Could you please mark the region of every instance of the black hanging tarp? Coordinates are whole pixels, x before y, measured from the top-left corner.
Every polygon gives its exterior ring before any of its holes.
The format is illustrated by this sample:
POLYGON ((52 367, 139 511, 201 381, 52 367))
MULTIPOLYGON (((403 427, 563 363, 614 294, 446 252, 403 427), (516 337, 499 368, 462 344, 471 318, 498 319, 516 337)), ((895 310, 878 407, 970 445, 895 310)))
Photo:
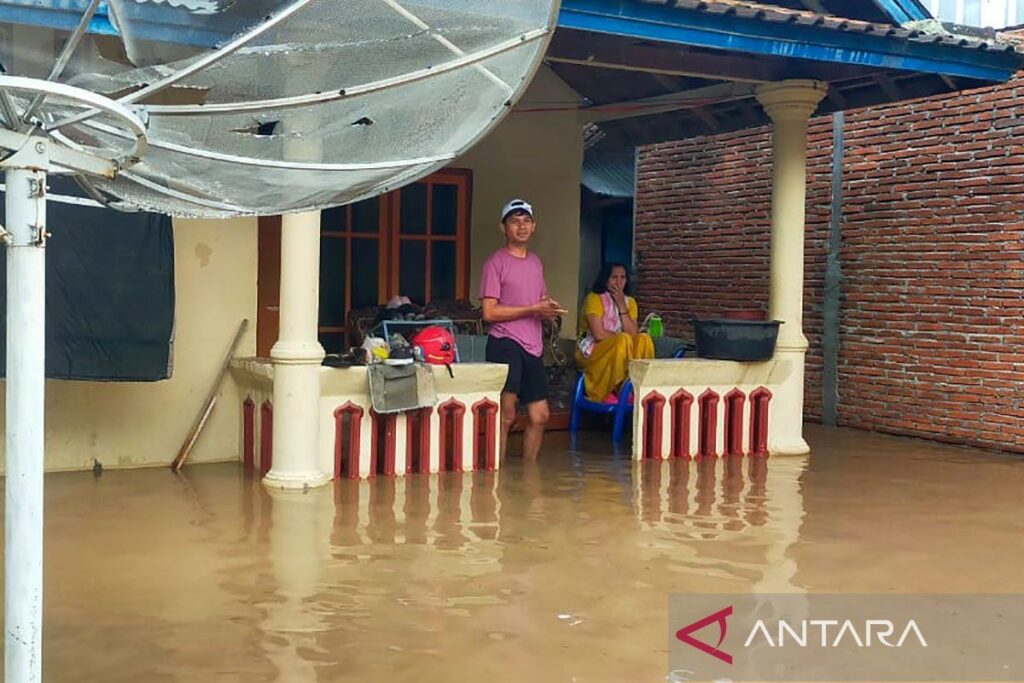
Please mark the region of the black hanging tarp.
MULTIPOLYGON (((146 213, 124 213, 106 208, 62 200, 63 196, 81 200, 85 197, 72 180, 49 177, 48 228, 52 236, 47 244, 46 293, 46 377, 56 379, 107 381, 154 381, 171 377, 175 306, 173 237, 170 217, 146 213)), ((4 248, 0 264, 0 372, 6 373, 6 252, 4 248)), ((0 191, 0 224, 5 221, 3 195, 0 191)))

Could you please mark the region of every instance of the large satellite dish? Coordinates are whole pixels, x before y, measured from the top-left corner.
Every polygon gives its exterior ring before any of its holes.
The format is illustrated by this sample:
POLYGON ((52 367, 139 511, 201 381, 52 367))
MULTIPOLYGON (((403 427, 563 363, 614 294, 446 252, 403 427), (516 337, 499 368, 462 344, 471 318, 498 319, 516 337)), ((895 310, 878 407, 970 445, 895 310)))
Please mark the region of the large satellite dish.
MULTIPOLYGON (((10 112, 19 119, 7 128, 39 127, 56 145, 106 155, 114 151, 120 169, 114 179, 85 178, 85 184, 113 204, 184 216, 207 217, 276 213, 333 206, 371 196, 406 183, 444 165, 486 133, 520 95, 540 61, 554 22, 555 0, 244 0, 108 0, 106 6, 117 36, 82 33, 69 54, 13 54, 16 40, 0 48, 0 61, 11 76, 35 76, 111 100, 144 124, 148 150, 138 149, 138 133, 125 119, 74 96, 50 91, 44 99, 12 78, 0 78, 10 112)), ((80 3, 93 22, 98 0, 80 3)))
POLYGON ((555 23, 558 0, 105 0, 0 0, 0 164, 6 179, 6 225, 0 236, 8 248, 5 607, 5 679, 19 683, 41 681, 42 533, 46 174, 73 174, 93 199, 122 210, 140 209, 188 217, 221 217, 301 211, 348 203, 392 189, 443 166, 485 134, 518 99, 538 66, 555 23), (49 11, 66 17, 69 9, 80 15, 51 41, 17 39, 49 11))

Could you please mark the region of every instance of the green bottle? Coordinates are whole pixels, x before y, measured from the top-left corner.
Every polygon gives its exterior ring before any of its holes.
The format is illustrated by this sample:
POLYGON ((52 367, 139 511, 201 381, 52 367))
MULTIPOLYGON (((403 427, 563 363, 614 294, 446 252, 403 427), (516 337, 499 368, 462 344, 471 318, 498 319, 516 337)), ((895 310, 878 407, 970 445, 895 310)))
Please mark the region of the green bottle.
POLYGON ((648 327, 648 334, 653 338, 661 337, 663 333, 663 325, 662 320, 658 314, 652 314, 649 316, 648 327))

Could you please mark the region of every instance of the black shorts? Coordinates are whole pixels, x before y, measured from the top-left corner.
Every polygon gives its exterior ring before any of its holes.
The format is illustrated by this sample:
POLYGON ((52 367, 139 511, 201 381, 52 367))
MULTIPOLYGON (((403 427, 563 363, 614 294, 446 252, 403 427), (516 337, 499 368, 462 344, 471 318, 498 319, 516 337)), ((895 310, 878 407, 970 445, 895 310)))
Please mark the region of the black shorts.
POLYGON ((489 335, 486 347, 486 362, 506 364, 509 369, 503 393, 515 393, 523 404, 528 404, 547 399, 548 395, 547 375, 542 358, 531 355, 512 339, 491 337, 489 335))

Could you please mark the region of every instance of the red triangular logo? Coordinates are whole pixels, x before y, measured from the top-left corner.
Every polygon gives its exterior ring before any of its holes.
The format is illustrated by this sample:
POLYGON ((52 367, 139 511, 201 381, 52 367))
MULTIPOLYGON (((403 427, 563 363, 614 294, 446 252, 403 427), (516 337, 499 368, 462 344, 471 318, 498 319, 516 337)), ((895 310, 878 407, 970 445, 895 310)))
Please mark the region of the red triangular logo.
POLYGON ((720 611, 703 618, 683 628, 676 632, 676 638, 685 643, 715 657, 730 665, 734 662, 732 656, 718 648, 725 639, 727 627, 726 618, 733 613, 733 606, 728 606, 720 611), (715 622, 719 622, 720 636, 718 642, 712 646, 689 635, 715 622))

